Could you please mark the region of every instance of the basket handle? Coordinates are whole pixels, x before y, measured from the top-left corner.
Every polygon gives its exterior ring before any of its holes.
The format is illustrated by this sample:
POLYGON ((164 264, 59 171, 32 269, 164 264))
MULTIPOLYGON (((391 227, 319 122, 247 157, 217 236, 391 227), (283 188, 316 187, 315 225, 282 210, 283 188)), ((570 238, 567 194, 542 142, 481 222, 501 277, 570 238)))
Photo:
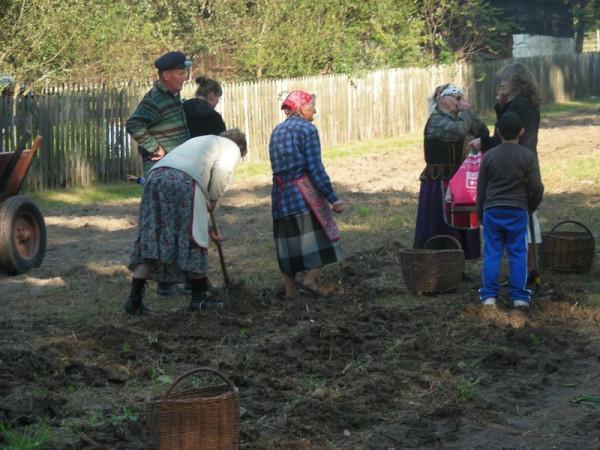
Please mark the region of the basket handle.
POLYGON ((450 235, 436 235, 427 240, 423 246, 424 249, 427 249, 428 244, 437 239, 441 238, 445 238, 449 239, 455 243, 457 249, 462 250, 462 247, 460 243, 457 239, 450 235))
POLYGON ((200 372, 209 372, 214 374, 218 376, 224 380, 232 390, 235 390, 236 388, 229 378, 217 370, 212 368, 206 367, 200 367, 188 371, 178 377, 171 385, 167 391, 164 396, 163 401, 166 401, 174 388, 178 384, 184 379, 193 374, 200 372))
POLYGON ((579 226, 582 228, 593 238, 593 234, 592 233, 586 226, 581 223, 577 221, 570 220, 566 220, 560 222, 554 226, 550 232, 551 235, 559 226, 560 226, 564 224, 571 223, 579 226))

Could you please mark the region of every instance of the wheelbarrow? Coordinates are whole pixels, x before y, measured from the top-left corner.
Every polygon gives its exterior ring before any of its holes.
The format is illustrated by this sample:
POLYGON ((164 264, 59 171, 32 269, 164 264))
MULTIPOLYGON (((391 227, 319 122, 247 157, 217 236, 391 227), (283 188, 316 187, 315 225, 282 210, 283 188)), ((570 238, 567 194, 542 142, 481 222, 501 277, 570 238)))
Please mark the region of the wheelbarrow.
POLYGON ((25 148, 29 135, 22 139, 14 152, 0 152, 0 270, 12 275, 17 275, 26 272, 32 268, 40 266, 44 258, 46 247, 46 229, 44 219, 41 212, 32 200, 27 197, 18 194, 34 157, 41 145, 42 139, 39 135, 29 149, 25 148))

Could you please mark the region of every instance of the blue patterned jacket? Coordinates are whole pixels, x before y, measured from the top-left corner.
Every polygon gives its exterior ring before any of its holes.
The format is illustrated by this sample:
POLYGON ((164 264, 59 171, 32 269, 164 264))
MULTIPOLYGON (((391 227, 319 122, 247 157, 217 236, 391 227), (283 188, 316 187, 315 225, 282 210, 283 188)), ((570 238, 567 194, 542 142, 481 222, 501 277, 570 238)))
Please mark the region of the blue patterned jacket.
POLYGON ((275 127, 271 135, 269 146, 269 152, 273 176, 272 201, 272 213, 273 219, 279 219, 283 217, 308 211, 309 209, 301 194, 292 182, 303 175, 308 175, 315 189, 329 202, 333 204, 338 200, 321 160, 321 148, 317 128, 313 124, 298 116, 291 116, 275 127))

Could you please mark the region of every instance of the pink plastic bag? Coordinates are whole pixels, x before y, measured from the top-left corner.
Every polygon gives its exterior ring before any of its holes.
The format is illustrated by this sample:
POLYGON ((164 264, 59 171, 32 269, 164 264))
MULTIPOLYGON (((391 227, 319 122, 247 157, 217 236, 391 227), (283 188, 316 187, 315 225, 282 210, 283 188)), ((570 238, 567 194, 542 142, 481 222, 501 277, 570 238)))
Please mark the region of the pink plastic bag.
POLYGON ((454 205, 460 205, 464 206, 471 205, 476 205, 477 197, 477 188, 478 178, 482 156, 480 152, 473 154, 469 154, 465 159, 453 177, 449 180, 448 192, 450 196, 450 203, 454 205))
POLYGON ((481 163, 482 156, 480 152, 467 156, 455 174, 449 181, 446 192, 444 210, 446 223, 451 226, 461 229, 476 229, 479 225, 476 212, 477 192, 477 187, 479 171, 481 163))

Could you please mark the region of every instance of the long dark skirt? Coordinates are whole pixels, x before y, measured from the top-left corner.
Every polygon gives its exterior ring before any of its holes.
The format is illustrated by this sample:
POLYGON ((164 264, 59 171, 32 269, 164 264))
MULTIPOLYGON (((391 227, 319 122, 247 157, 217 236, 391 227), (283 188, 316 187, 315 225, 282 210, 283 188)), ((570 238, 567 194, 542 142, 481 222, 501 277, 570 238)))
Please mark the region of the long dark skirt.
POLYGON ((444 220, 443 201, 443 180, 425 180, 421 182, 414 242, 414 248, 422 248, 427 240, 434 236, 442 234, 452 236, 458 240, 462 246, 465 254, 465 259, 478 259, 481 255, 481 245, 479 229, 473 230, 458 230, 447 225, 444 220))
POLYGON ((138 233, 129 265, 131 270, 141 263, 154 263, 154 269, 149 278, 160 282, 184 282, 187 273, 204 274, 207 269, 207 258, 206 249, 199 247, 194 241, 191 234, 193 217, 194 180, 184 172, 174 169, 164 167, 150 172, 146 180, 139 213, 138 233))
POLYGON ((292 275, 296 273, 320 267, 343 260, 340 241, 331 242, 326 239, 321 226, 312 213, 309 211, 274 220, 273 229, 278 262, 282 273, 292 275))

